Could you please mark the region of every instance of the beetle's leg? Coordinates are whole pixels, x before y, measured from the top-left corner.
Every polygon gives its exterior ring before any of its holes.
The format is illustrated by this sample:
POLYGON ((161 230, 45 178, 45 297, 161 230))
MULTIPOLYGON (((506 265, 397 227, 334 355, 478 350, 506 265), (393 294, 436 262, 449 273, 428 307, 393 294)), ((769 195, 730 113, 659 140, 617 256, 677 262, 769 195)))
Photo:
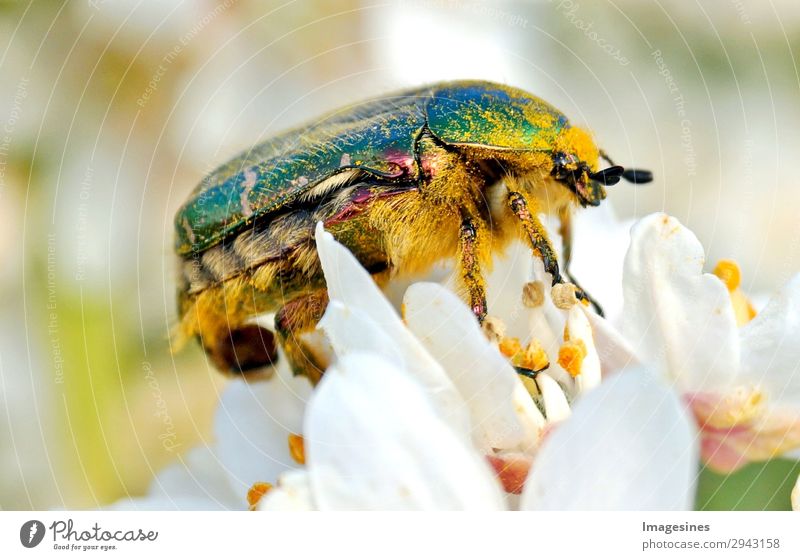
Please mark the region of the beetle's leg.
MULTIPOLYGON (((560 272, 557 256, 547 236, 546 230, 536 215, 530 211, 527 202, 521 193, 514 191, 509 191, 508 203, 511 209, 520 221, 525 229, 534 252, 542 259, 545 271, 553 276, 552 286, 565 282, 560 272)), ((576 285, 575 297, 579 299, 585 299, 585 293, 576 285)))
POLYGON ((552 286, 563 282, 556 254, 549 241, 544 227, 536 215, 530 212, 527 202, 521 193, 509 190, 508 202, 512 211, 522 223, 534 252, 542 259, 545 271, 553 276, 552 286))
POLYGON ((604 316, 603 310, 599 303, 584 289, 580 285, 570 271, 570 267, 572 254, 572 240, 573 236, 572 223, 572 214, 569 208, 565 207, 559 211, 559 218, 560 224, 559 233, 562 238, 562 247, 564 270, 564 274, 578 289, 582 293, 584 298, 589 301, 595 310, 600 316, 604 316))
POLYGON ((314 385, 318 382, 326 368, 323 358, 315 354, 312 347, 303 340, 303 336, 311 333, 324 313, 328 303, 328 295, 326 290, 318 290, 289 301, 280 308, 275 317, 275 324, 277 335, 294 375, 305 375, 314 385))
POLYGON ((468 217, 463 217, 459 235, 460 261, 461 275, 468 292, 470 307, 480 323, 482 323, 487 313, 487 307, 485 287, 480 268, 480 262, 478 246, 479 240, 475 222, 468 217))

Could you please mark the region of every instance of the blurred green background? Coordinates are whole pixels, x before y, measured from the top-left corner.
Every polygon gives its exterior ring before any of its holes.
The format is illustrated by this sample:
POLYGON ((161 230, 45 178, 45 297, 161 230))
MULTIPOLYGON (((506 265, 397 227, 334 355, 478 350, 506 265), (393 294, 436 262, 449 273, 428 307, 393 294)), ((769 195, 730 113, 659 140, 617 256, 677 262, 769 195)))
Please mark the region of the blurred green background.
MULTIPOLYGON (((0 1, 0 496, 2 509, 93 507, 145 489, 154 472, 199 442, 208 441, 215 404, 224 382, 194 346, 172 356, 167 336, 175 318, 171 217, 188 192, 214 165, 269 135, 345 103, 408 85, 454 78, 491 78, 535 92, 596 133, 606 150, 619 162, 653 169, 658 180, 648 188, 614 187, 610 199, 620 217, 634 217, 665 209, 697 232, 713 260, 732 257, 742 264, 744 289, 757 296, 770 293, 800 268, 800 195, 793 167, 800 147, 800 5, 794 0, 713 0, 700 3, 672 0, 486 2, 475 0, 298 1, 174 0, 0 1)), ((785 508, 798 465, 784 460, 768 466, 756 465, 728 479, 704 472, 698 503, 702 507, 785 508)))

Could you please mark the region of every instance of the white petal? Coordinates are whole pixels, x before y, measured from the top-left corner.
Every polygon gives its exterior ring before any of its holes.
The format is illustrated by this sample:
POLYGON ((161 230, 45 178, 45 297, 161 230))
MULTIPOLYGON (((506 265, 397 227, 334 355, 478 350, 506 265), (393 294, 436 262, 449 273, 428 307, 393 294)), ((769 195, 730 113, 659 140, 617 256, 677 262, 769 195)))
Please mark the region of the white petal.
MULTIPOLYGON (((530 310, 522 306, 522 294, 523 286, 534 279, 534 256, 529 246, 520 242, 512 242, 506 249, 504 254, 495 256, 493 260, 491 271, 486 277, 487 307, 491 316, 501 318, 507 328, 507 336, 516 337, 523 341, 527 340, 530 336, 528 321, 528 315, 530 310)), ((453 291, 457 291, 458 283, 453 281, 453 286, 448 286, 453 291)))
POLYGON ((396 338, 392 338, 365 313, 358 309, 346 307, 337 300, 332 300, 318 325, 327 335, 338 356, 342 357, 357 352, 375 353, 410 374, 428 390, 432 401, 442 419, 465 438, 469 438, 471 430, 471 421, 467 404, 448 377, 444 370, 407 331, 401 324, 395 331, 396 338))
POLYGON ((526 392, 513 367, 485 337, 471 311, 456 295, 440 285, 431 283, 418 283, 408 289, 405 299, 406 320, 411 330, 431 354, 445 369, 469 407, 475 444, 483 450, 533 447, 537 443, 544 419, 526 392))
POLYGON ((629 231, 632 224, 632 220, 618 221, 610 204, 604 203, 600 207, 576 212, 573 221, 573 250, 571 272, 586 290, 602 305, 606 318, 614 324, 618 324, 623 308, 622 277, 625 254, 629 244, 629 231))
POLYGON ((371 352, 379 354, 399 367, 414 374, 416 378, 428 391, 442 417, 455 429, 466 436, 470 433, 468 412, 463 399, 443 369, 407 329, 391 305, 378 288, 373 280, 350 252, 338 242, 318 224, 316 232, 317 245, 328 288, 331 303, 317 326, 324 330, 338 356, 342 357, 354 352, 371 352))
POLYGON ((791 499, 792 509, 795 511, 800 511, 800 475, 792 491, 791 495, 791 499))
POLYGON ((551 423, 563 421, 570 416, 571 412, 569 404, 565 395, 560 385, 549 375, 543 373, 536 376, 536 383, 541 393, 548 422, 551 423))
POLYGON ((600 359, 603 377, 626 368, 640 365, 640 362, 630 344, 620 332, 606 319, 594 313, 589 312, 587 317, 591 325, 595 347, 600 359))
MULTIPOLYGON (((244 498, 249 488, 256 482, 274 483, 280 473, 298 466, 289 453, 288 436, 292 434, 301 434, 304 409, 311 392, 311 386, 305 378, 292 376, 286 368, 279 368, 277 373, 269 380, 249 383, 242 380, 233 380, 226 388, 217 411, 214 426, 220 457, 227 469, 231 486, 244 498)), ((286 364, 285 357, 280 355, 280 363, 286 364)))
POLYGON ((258 509, 262 511, 309 511, 314 509, 307 472, 303 470, 293 470, 282 474, 279 478, 277 485, 261 498, 258 504, 258 509))
POLYGON ((796 411, 800 411, 800 284, 800 275, 795 275, 781 291, 772 298, 764 309, 750 322, 741 329, 742 359, 741 381, 751 384, 761 384, 770 401, 792 406, 796 411))
POLYGON ((673 218, 661 213, 645 217, 634 226, 631 233, 631 245, 625 260, 623 332, 642 361, 677 382, 683 391, 719 390, 731 386, 739 365, 739 345, 737 325, 727 289, 718 277, 702 273, 704 256, 702 247, 694 234, 673 218))
POLYGON ((677 394, 642 370, 632 370, 613 376, 578 401, 570 418, 558 426, 544 442, 524 487, 522 509, 559 510, 673 510, 689 509, 693 503, 698 454, 695 428, 677 394))
POLYGON ((193 449, 179 461, 159 472, 151 483, 148 493, 145 497, 122 499, 105 509, 150 511, 165 510, 203 511, 236 509, 243 510, 247 508, 245 494, 237 494, 229 485, 225 470, 211 448, 203 446, 193 449))
POLYGON ((412 509, 464 509, 495 510, 503 507, 500 490, 485 460, 439 418, 423 388, 407 374, 376 355, 352 354, 342 358, 328 370, 313 395, 308 411, 305 434, 307 469, 315 503, 321 510, 412 509))

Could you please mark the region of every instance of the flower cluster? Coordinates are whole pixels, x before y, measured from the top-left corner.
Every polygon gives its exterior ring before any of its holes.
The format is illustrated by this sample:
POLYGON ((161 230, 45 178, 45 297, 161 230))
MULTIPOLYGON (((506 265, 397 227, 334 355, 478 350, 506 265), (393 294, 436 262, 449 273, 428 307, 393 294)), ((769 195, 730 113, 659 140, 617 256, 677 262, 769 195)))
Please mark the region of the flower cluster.
MULTIPOLYGON (((658 213, 640 220, 632 229, 621 280, 624 306, 608 310, 613 324, 576 302, 566 310, 547 293, 548 277, 528 259, 509 257, 495 267, 489 288, 500 292, 489 307, 506 322, 489 319, 482 329, 462 300, 440 283, 415 283, 404 293, 402 318, 352 255, 319 226, 315 235, 331 301, 320 325, 336 357, 316 389, 279 367, 270 380, 255 383, 231 382, 222 399, 216 420, 217 445, 192 451, 183 462, 159 474, 148 497, 120 502, 117 507, 159 508, 360 509, 690 509, 693 504, 700 456, 709 467, 729 473, 749 462, 769 459, 800 448, 800 276, 796 277, 756 315, 740 288, 738 267, 726 261, 712 274, 703 273, 704 251, 693 234, 672 218, 658 213)), ((800 489, 794 489, 793 504, 798 507, 800 489)))

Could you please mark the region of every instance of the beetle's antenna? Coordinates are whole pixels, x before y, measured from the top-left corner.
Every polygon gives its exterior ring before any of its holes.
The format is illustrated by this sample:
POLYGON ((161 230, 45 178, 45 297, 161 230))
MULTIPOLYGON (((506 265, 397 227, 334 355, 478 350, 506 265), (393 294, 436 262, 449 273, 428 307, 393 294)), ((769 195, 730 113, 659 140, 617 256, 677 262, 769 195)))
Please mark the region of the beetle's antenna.
MULTIPOLYGON (((605 152, 601 150, 599 155, 613 167, 609 169, 614 169, 618 168, 623 170, 620 174, 622 178, 631 183, 638 184, 650 183, 653 179, 653 173, 647 170, 629 168, 624 170, 621 166, 617 166, 605 152)), ((603 173, 601 170, 598 174, 603 173)))
POLYGON ((653 174, 649 170, 635 169, 626 169, 623 174, 623 178, 627 181, 631 183, 637 184, 650 183, 653 179, 653 174))
POLYGON ((599 151, 599 156, 612 166, 616 165, 612 159, 607 155, 607 153, 602 150, 599 151))
POLYGON ((621 166, 613 166, 594 173, 588 173, 589 178, 602 184, 608 186, 613 185, 619 182, 620 178, 624 175, 625 171, 621 166))

